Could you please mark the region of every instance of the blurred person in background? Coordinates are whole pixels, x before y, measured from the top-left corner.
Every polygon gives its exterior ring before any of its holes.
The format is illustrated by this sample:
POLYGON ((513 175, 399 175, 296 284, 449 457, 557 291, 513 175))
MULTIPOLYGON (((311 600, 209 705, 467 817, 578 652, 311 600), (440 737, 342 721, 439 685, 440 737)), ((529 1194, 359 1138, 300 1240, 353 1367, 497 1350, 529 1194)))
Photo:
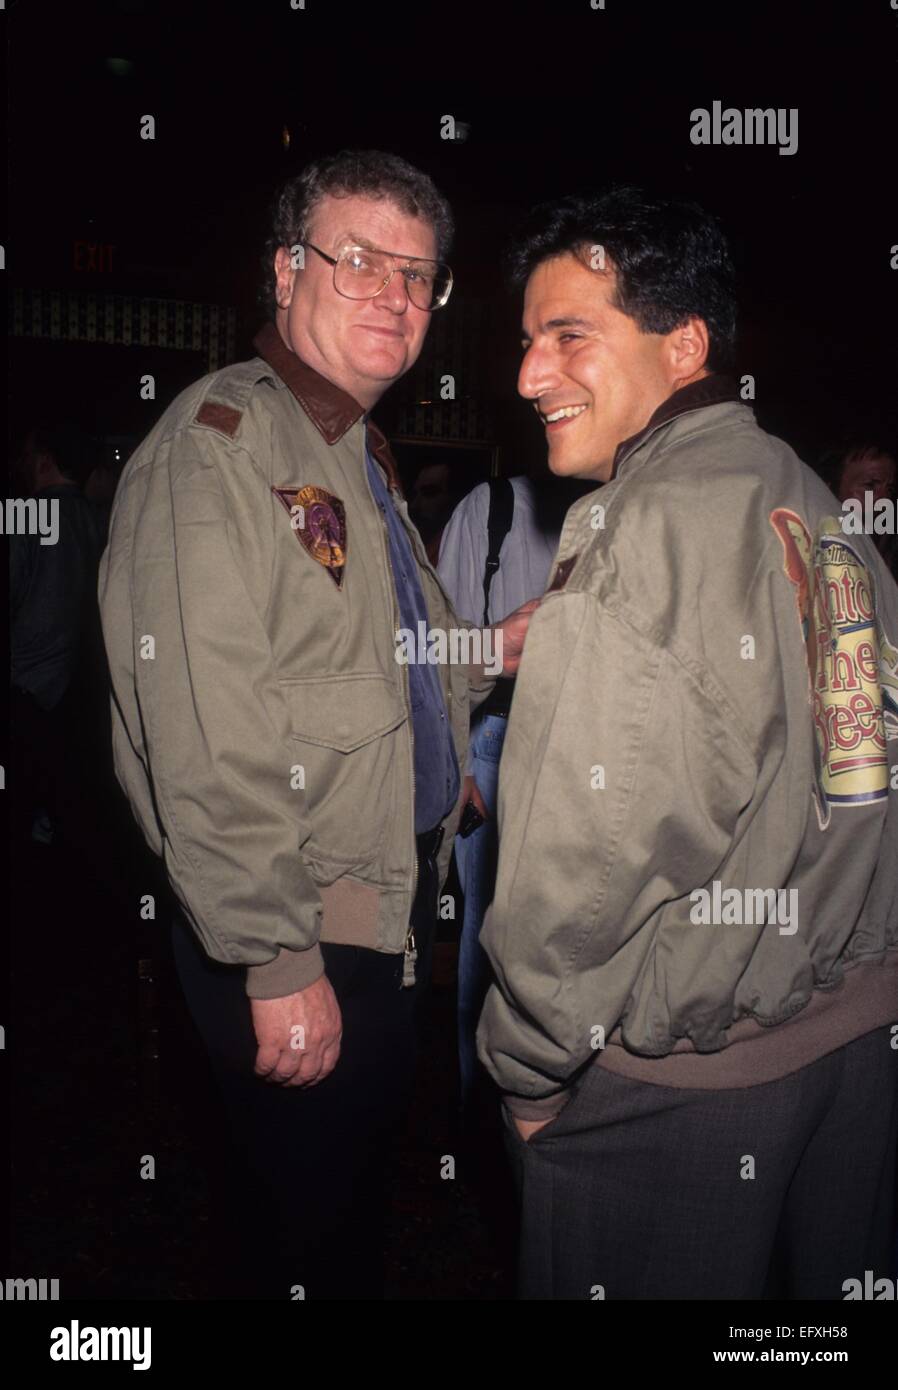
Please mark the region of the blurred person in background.
MULTIPOLYGON (((893 517, 896 497, 896 453, 880 440, 864 439, 844 442, 828 451, 823 457, 818 469, 823 479, 842 502, 853 498, 864 507, 867 493, 871 494, 872 506, 881 500, 889 500, 893 505, 893 517)), ((894 577, 898 580, 898 538, 893 527, 891 531, 875 534, 871 536, 894 577)))
POLYGON ((432 565, 436 566, 444 529, 452 513, 458 494, 452 484, 452 470, 449 462, 436 462, 423 465, 415 480, 409 499, 409 513, 421 536, 429 559, 432 565))
POLYGON ((92 442, 76 424, 66 421, 41 421, 28 428, 13 467, 13 480, 21 495, 47 505, 47 514, 59 518, 54 541, 33 532, 9 535, 11 664, 11 707, 12 787, 17 816, 37 842, 50 845, 64 830, 71 834, 76 825, 78 790, 73 770, 76 756, 82 746, 83 694, 92 674, 86 669, 97 654, 96 577, 102 542, 97 513, 81 489, 94 464, 92 442))

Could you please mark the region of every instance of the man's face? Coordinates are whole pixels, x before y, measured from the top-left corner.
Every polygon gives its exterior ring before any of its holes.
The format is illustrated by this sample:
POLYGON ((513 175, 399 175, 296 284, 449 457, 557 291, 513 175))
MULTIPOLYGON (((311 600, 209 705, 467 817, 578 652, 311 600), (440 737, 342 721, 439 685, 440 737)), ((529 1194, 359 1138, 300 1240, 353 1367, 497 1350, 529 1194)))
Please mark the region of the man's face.
POLYGON ((608 481, 617 445, 643 428, 659 405, 681 386, 702 375, 708 342, 703 323, 692 320, 686 328, 667 335, 641 332, 634 320, 613 306, 614 272, 593 270, 571 253, 538 264, 527 282, 523 319, 524 359, 518 376, 518 393, 534 402, 546 430, 550 471, 559 476, 608 481), (566 407, 575 410, 574 415, 551 418, 566 407))
POLYGON ((874 504, 877 500, 894 498, 896 482, 896 461, 887 455, 871 453, 852 460, 844 467, 839 488, 840 501, 855 499, 863 505, 866 491, 872 492, 874 504))
MULTIPOLYGON (((403 277, 397 270, 387 287, 373 299, 355 300, 344 297, 334 289, 334 268, 306 246, 304 269, 291 270, 289 251, 280 250, 276 262, 278 307, 275 321, 285 343, 309 365, 350 394, 367 409, 374 405, 386 389, 413 366, 421 351, 431 315, 410 302, 403 277)), ((436 237, 431 226, 422 219, 405 214, 391 203, 358 196, 339 198, 328 195, 313 214, 308 240, 334 258, 347 243, 424 259, 437 259, 436 237)))
POLYGON ((425 466, 418 475, 413 488, 409 504, 411 513, 428 522, 438 519, 451 505, 449 465, 440 463, 425 466))

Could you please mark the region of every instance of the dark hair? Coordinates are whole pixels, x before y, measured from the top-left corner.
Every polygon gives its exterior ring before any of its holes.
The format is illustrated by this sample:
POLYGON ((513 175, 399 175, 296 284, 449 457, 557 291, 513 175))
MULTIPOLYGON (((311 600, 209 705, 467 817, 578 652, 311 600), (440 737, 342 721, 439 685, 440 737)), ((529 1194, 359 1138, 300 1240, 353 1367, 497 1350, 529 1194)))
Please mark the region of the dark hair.
POLYGON ((98 461, 98 452, 94 442, 78 423, 70 420, 40 420, 25 430, 23 444, 30 444, 33 452, 50 456, 61 474, 70 481, 83 486, 98 461))
POLYGON ((821 478, 834 493, 838 494, 845 469, 849 463, 872 457, 887 457, 898 464, 898 453, 895 448, 872 436, 859 440, 855 438, 847 438, 826 450, 817 463, 816 470, 821 478))
POLYGON ((275 279, 273 264, 278 248, 289 247, 307 238, 312 215, 325 196, 347 197, 361 195, 392 202, 405 214, 421 218, 430 223, 436 236, 438 257, 443 260, 449 253, 454 232, 453 218, 448 204, 428 176, 398 156, 378 151, 341 151, 334 155, 312 162, 280 188, 272 203, 269 220, 270 232, 264 247, 259 300, 271 318, 276 306, 274 291, 275 279))
POLYGON ((733 368, 736 330, 735 274, 726 237, 715 218, 695 203, 652 195, 635 187, 616 187, 598 196, 572 197, 534 208, 505 255, 506 271, 513 287, 521 288, 535 268, 544 261, 570 252, 590 265, 598 247, 604 251, 604 267, 615 271, 615 306, 633 319, 642 332, 666 334, 695 316, 705 321, 709 336, 708 369, 722 372, 733 368))

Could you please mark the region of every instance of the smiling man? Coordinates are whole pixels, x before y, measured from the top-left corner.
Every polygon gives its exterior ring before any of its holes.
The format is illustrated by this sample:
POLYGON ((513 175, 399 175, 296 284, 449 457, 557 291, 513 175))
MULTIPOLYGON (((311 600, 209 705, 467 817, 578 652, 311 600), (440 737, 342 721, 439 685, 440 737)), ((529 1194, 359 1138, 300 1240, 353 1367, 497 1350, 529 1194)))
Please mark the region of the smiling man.
MULTIPOLYGON (((128 463, 118 491, 101 576, 102 615, 114 690, 114 744, 117 773, 152 849, 161 854, 185 914, 173 931, 180 980, 224 1094, 234 1137, 238 1185, 229 1196, 229 1218, 245 1227, 250 1255, 241 1294, 285 1298, 374 1298, 381 1293, 384 1177, 411 1088, 417 1011, 428 981, 438 890, 448 868, 467 739, 470 695, 486 697, 493 683, 480 668, 398 664, 395 634, 420 623, 447 631, 458 623, 409 517, 387 442, 367 416, 386 389, 417 362, 432 317, 449 300, 451 213, 429 178, 394 155, 347 152, 305 168, 279 195, 264 259, 264 297, 272 317, 253 342, 258 355, 204 379, 178 397, 128 463)), ((502 624, 506 671, 514 672, 528 616, 525 612, 502 624)))
POLYGON ((869 537, 843 537, 837 500, 784 443, 762 432, 725 373, 733 361, 735 315, 729 250, 713 219, 696 206, 623 190, 538 210, 513 249, 514 280, 525 287, 520 390, 544 425, 552 472, 605 484, 569 509, 548 591, 531 625, 504 744, 498 803, 500 846, 496 893, 480 938, 497 973, 479 1025, 479 1055, 503 1092, 507 1137, 522 1189, 521 1292, 528 1298, 758 1298, 766 1291, 802 1298, 840 1298, 848 1274, 889 1271, 896 1136, 898 1060, 889 1028, 898 1014, 898 593, 869 537))

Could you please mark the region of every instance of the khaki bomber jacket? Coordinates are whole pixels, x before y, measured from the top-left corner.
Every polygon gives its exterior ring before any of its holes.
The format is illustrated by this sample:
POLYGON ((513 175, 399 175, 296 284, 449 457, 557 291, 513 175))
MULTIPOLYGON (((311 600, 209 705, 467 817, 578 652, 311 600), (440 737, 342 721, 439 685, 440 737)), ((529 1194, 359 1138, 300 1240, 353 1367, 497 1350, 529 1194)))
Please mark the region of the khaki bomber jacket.
MULTIPOLYGON (((117 493, 98 588, 111 675, 115 771, 151 848, 162 856, 173 887, 210 958, 247 967, 247 992, 254 997, 278 997, 306 987, 324 971, 318 939, 398 953, 404 950, 417 872, 412 741, 407 668, 395 659, 399 622, 384 522, 367 483, 364 412, 355 400, 300 361, 269 323, 253 342, 259 356, 204 378, 178 396, 127 463, 117 493)), ((417 557, 431 627, 460 626, 409 516, 386 440, 369 420, 368 438, 417 557)), ((445 663, 438 670, 460 765, 465 763, 470 710, 494 685, 482 668, 445 663)), ((444 881, 460 808, 448 815, 438 865, 444 881)))
POLYGON ((478 1028, 478 1052, 516 1115, 536 1119, 558 1113, 587 1061, 657 1084, 755 1085, 898 1016, 898 590, 869 536, 845 534, 838 501, 785 443, 764 433, 733 387, 713 375, 674 393, 639 435, 619 446, 612 481, 575 503, 567 514, 550 587, 529 627, 503 750, 498 797, 500 851, 495 895, 480 937, 497 973, 478 1028))

